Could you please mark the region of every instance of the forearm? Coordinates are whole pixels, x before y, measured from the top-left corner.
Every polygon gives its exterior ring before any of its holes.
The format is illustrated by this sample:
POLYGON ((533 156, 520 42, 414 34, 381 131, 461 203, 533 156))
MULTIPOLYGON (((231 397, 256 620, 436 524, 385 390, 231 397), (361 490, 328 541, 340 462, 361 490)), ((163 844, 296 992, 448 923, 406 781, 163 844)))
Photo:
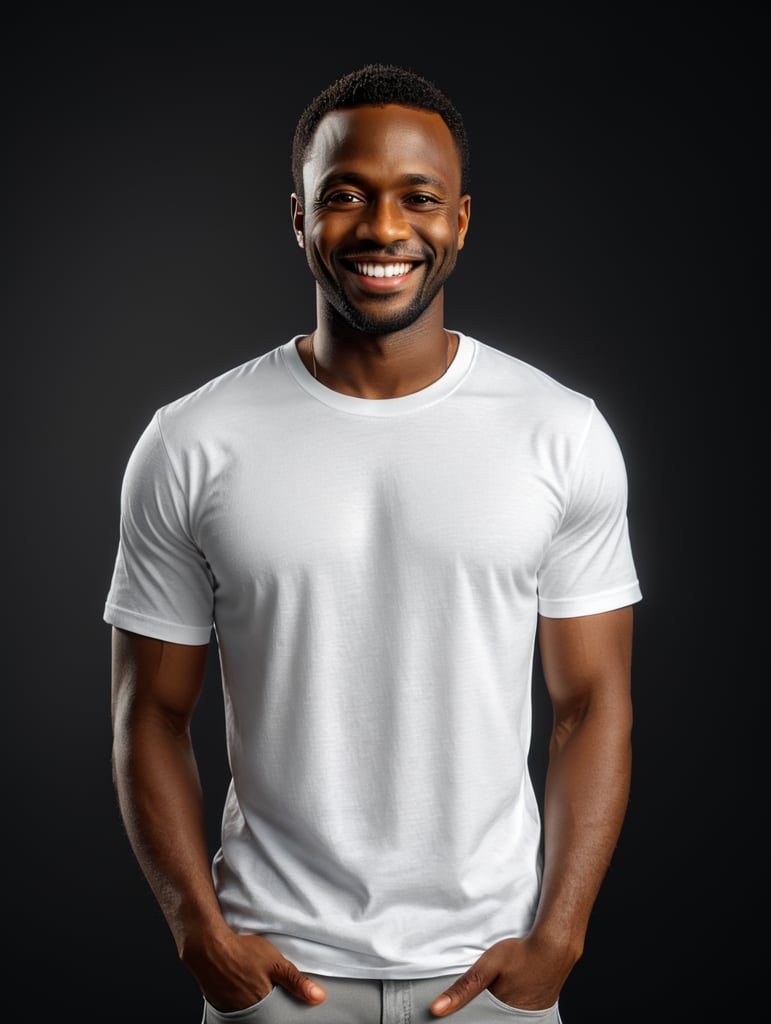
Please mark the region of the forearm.
POLYGON ((631 770, 631 709, 625 700, 591 703, 573 720, 558 721, 552 734, 544 800, 544 870, 540 898, 532 934, 560 946, 576 960, 581 955, 590 915, 617 844, 628 802, 631 770))
POLYGON ((588 703, 583 713, 571 719, 559 714, 552 738, 544 804, 544 869, 539 902, 532 928, 526 937, 500 940, 483 953, 473 966, 433 1002, 432 1011, 437 1017, 452 1014, 487 987, 501 1001, 524 1010, 539 1010, 553 1005, 582 951, 589 917, 620 832, 628 797, 631 759, 630 746, 631 713, 623 698, 615 708, 588 703))
POLYGON ((132 848, 173 934, 180 957, 191 938, 211 931, 224 924, 212 882, 199 776, 188 732, 178 733, 160 718, 132 716, 128 712, 117 717, 113 753, 113 773, 120 809, 132 848))
POLYGON ((188 731, 178 732, 156 715, 124 724, 120 710, 116 716, 113 768, 119 804, 132 847, 171 929, 181 958, 191 971, 209 1002, 225 1011, 241 1009, 265 997, 274 984, 280 984, 301 1001, 314 1004, 324 1000, 325 990, 305 976, 270 943, 258 935, 236 935, 228 926, 222 915, 213 885, 205 833, 201 787, 188 731))

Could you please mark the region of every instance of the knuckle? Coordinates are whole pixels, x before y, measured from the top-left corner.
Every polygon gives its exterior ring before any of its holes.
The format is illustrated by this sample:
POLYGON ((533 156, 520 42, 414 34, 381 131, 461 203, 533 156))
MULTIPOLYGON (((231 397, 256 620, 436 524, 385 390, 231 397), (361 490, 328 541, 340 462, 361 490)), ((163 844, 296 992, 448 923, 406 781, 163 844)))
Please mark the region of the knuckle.
POLYGON ((455 994, 459 996, 465 996, 473 993, 475 994, 485 988, 487 983, 485 976, 478 968, 472 967, 454 983, 448 991, 448 994, 455 994))
POLYGON ((282 979, 286 980, 291 978, 292 974, 292 964, 282 956, 272 961, 270 971, 272 979, 282 979))

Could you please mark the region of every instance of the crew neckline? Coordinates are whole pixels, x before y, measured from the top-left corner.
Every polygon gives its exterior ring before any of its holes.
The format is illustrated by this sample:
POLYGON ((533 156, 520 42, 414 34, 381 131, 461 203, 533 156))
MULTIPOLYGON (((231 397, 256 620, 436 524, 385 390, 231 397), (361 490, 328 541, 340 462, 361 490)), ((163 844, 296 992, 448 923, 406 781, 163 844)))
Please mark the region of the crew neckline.
POLYGON ((459 339, 455 355, 446 372, 434 382, 416 392, 395 398, 379 399, 362 398, 341 393, 329 388, 311 375, 303 363, 297 349, 297 343, 304 335, 298 334, 283 345, 280 350, 285 365, 299 386, 315 399, 336 410, 356 415, 383 417, 397 416, 421 410, 442 400, 454 391, 464 378, 472 365, 476 351, 476 344, 473 339, 456 330, 447 329, 459 339))

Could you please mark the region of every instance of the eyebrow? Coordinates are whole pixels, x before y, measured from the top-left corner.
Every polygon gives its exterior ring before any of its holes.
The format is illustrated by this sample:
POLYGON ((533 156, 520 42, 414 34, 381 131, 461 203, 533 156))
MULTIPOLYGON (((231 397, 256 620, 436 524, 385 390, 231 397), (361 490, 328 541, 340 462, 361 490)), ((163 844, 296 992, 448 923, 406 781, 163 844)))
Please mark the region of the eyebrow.
MULTIPOLYGON (((336 183, 348 183, 366 186, 369 182, 368 177, 353 171, 333 171, 321 179, 317 190, 319 194, 336 183)), ((444 191, 448 191, 447 181, 432 175, 413 173, 404 175, 396 183, 398 187, 421 186, 432 186, 444 191)))

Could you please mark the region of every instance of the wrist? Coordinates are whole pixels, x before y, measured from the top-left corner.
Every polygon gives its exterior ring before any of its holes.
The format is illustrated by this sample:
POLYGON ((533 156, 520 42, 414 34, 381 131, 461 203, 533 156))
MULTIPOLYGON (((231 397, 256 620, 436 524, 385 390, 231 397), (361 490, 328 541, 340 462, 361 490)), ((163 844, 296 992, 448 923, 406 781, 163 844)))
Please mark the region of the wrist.
POLYGON ((563 964, 566 972, 571 970, 583 954, 584 946, 584 932, 575 932, 565 927, 560 927, 547 923, 541 923, 533 926, 527 938, 529 943, 538 950, 541 955, 553 962, 558 961, 563 964))
POLYGON ((225 948, 234 934, 225 921, 218 907, 214 910, 207 912, 201 911, 186 916, 184 922, 179 921, 174 931, 178 955, 182 962, 189 965, 203 958, 208 960, 217 956, 217 951, 225 948))

